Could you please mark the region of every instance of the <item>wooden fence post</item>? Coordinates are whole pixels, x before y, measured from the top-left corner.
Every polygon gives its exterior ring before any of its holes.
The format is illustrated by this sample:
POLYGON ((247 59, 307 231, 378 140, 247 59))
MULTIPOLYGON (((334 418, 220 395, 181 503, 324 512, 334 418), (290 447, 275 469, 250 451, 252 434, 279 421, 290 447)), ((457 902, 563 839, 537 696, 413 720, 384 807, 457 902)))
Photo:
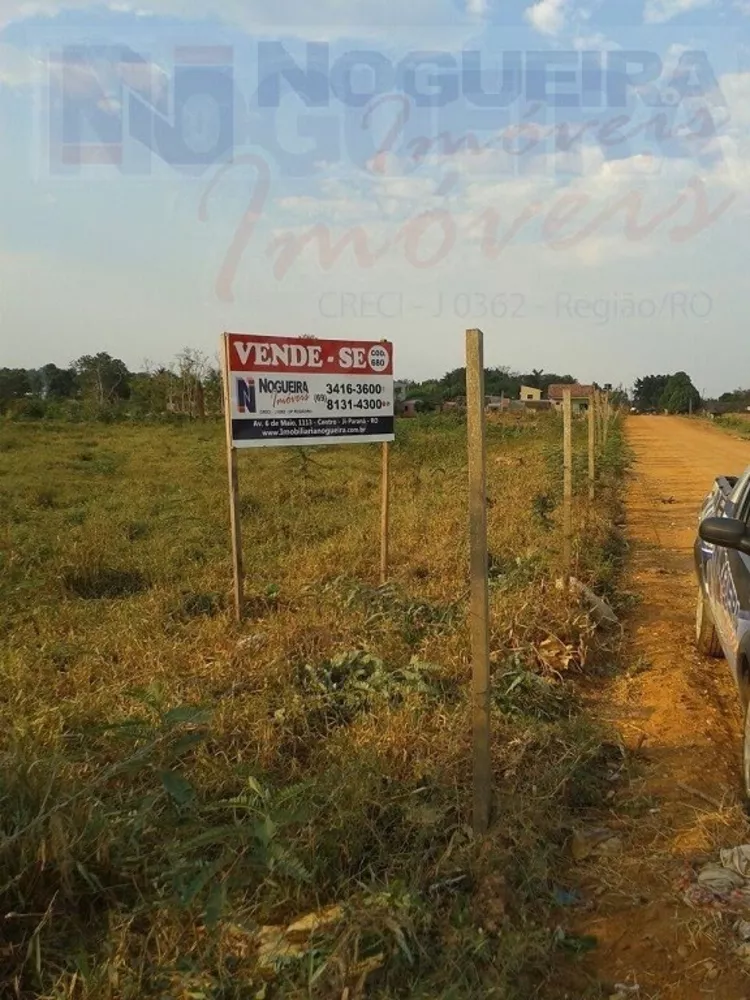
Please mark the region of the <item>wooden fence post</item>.
POLYGON ((604 395, 604 425, 603 444, 606 448, 609 434, 611 417, 611 412, 610 395, 608 391, 604 395))
POLYGON ((596 487, 596 412, 595 395, 593 392, 589 399, 588 424, 588 464, 589 486, 589 499, 592 503, 595 499, 596 487))
POLYGON ((572 525, 572 403, 571 390, 567 387, 563 392, 563 492, 563 560, 566 586, 569 582, 572 568, 572 538, 573 534, 572 525))
POLYGON ((232 417, 230 359, 229 354, 230 346, 229 337, 225 335, 223 342, 222 358, 225 422, 231 533, 235 619, 238 623, 242 621, 244 606, 244 570, 243 566, 241 518, 239 508, 239 497, 237 451, 233 443, 232 430, 232 417))
POLYGON ((382 476, 381 499, 381 542, 380 565, 380 580, 381 586, 387 584, 388 574, 389 552, 389 509, 389 443, 385 441, 382 445, 382 476))
POLYGON ((485 834, 489 828, 492 788, 490 718, 489 623, 485 418, 485 399, 483 345, 483 334, 479 329, 466 331, 466 368, 471 574, 470 620, 472 663, 473 788, 473 827, 476 834, 485 834))
POLYGON ((603 391, 596 389, 597 429, 597 440, 600 453, 603 447, 604 435, 604 422, 603 399, 603 391))

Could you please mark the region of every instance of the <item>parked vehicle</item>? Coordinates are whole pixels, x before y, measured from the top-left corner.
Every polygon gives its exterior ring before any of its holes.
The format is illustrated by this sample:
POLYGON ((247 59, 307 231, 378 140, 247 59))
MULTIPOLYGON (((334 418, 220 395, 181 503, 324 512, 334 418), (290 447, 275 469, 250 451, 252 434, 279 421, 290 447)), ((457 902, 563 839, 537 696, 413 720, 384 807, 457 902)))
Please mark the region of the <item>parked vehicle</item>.
POLYGON ((745 714, 743 750, 743 778, 746 795, 750 799, 750 467, 742 477, 719 476, 704 503, 699 518, 699 536, 694 547, 699 584, 696 623, 697 646, 700 652, 709 656, 726 656, 737 685, 745 714))

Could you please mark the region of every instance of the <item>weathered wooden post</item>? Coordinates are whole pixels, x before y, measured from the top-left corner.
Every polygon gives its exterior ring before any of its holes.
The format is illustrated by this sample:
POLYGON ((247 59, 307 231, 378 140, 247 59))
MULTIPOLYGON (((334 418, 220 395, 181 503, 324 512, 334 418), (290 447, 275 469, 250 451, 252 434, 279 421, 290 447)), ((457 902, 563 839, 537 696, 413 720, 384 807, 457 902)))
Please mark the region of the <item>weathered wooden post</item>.
POLYGON ((225 336, 223 340, 222 364, 223 374, 223 386, 229 495, 233 577, 233 587, 235 618, 238 623, 242 621, 244 606, 244 572, 242 548, 242 530, 239 503, 238 469, 237 464, 237 450, 233 442, 232 427, 231 370, 229 354, 230 348, 229 338, 225 336))
POLYGON ((388 577, 389 549, 389 491, 389 443, 385 441, 382 445, 382 476, 381 499, 381 543, 380 566, 380 580, 381 586, 386 584, 388 577))
POLYGON ((568 586, 572 568, 572 541, 573 537, 572 518, 572 398, 570 388, 564 388, 563 393, 563 477, 564 481, 563 490, 563 560, 566 586, 568 586))
POLYGON ((483 333, 473 328, 466 333, 467 418, 469 483, 471 575, 470 620, 472 663, 473 795, 473 827, 476 834, 485 834, 489 827, 492 789, 490 719, 489 624, 485 420, 485 396, 483 350, 483 333))
POLYGON ((596 487, 596 413, 595 390, 589 398, 588 423, 588 465, 589 487, 589 500, 593 503, 595 499, 596 487))
POLYGON ((604 402, 603 406, 604 412, 604 421, 603 446, 606 447, 608 440, 611 417, 611 411, 610 396, 609 392, 604 392, 604 402))

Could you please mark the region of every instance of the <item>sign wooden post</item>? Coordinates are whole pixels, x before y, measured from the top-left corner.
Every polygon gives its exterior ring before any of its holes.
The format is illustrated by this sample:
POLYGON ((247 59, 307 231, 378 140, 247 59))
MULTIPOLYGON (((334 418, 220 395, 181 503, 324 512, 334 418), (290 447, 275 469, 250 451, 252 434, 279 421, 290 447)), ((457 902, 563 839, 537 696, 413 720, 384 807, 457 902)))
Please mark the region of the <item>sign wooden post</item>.
POLYGON ((596 485, 596 398, 594 392, 589 399, 588 424, 588 464, 589 486, 589 499, 592 503, 595 499, 596 485))
POLYGON ((571 390, 567 387, 563 392, 563 412, 564 434, 563 461, 564 482, 563 491, 563 558, 566 586, 569 582, 572 568, 572 538, 573 534, 572 525, 572 405, 571 390))
POLYGON ((232 414, 229 342, 226 337, 223 342, 223 379, 226 440, 232 553, 234 605, 236 622, 242 622, 244 601, 244 574, 242 548, 242 533, 239 500, 237 457, 237 450, 234 446, 232 435, 232 414))
POLYGON ((385 441, 382 445, 382 482, 381 505, 381 543, 380 566, 380 580, 381 586, 386 584, 388 577, 389 547, 389 444, 385 441))
POLYGON ((604 400, 603 404, 604 410, 604 422, 603 445, 606 446, 608 439, 610 427, 611 413, 610 395, 607 391, 604 395, 604 400))
POLYGON ((473 792, 473 827, 476 834, 485 834, 489 827, 492 790, 490 727, 489 618, 485 425, 485 397, 483 351, 483 333, 476 328, 466 332, 467 413, 471 574, 470 621, 472 664, 473 792))
POLYGON ((224 333, 221 350, 231 528, 235 612, 238 622, 243 618, 244 581, 238 483, 237 449, 294 446, 300 447, 363 443, 383 444, 382 529, 380 571, 384 582, 388 571, 388 522, 389 518, 388 443, 395 439, 393 364, 393 346, 388 342, 321 340, 317 338, 224 333))

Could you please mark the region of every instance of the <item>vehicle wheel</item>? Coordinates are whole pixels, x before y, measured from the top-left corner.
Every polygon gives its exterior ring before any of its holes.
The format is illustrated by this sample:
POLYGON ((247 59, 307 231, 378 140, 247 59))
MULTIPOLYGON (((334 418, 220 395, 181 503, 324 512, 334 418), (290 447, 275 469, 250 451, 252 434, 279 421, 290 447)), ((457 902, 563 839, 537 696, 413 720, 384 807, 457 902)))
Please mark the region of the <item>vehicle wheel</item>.
POLYGON ((743 788, 746 801, 746 811, 750 811, 750 706, 749 704, 745 714, 744 732, 743 737, 743 766, 742 770, 743 784, 743 788))
POLYGON ((710 610, 701 587, 699 587, 696 615, 696 644, 699 652, 703 655, 713 657, 719 657, 723 654, 717 631, 713 622, 710 610))

